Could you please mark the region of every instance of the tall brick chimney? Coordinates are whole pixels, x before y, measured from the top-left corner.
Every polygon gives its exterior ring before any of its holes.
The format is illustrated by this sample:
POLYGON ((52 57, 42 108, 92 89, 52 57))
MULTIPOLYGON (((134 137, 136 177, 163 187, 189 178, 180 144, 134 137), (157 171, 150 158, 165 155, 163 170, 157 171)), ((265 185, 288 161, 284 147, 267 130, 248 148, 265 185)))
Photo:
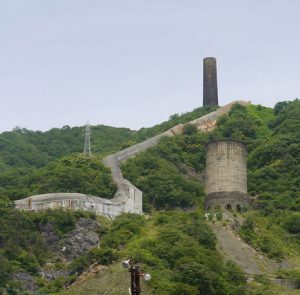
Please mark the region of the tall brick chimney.
POLYGON ((203 59, 203 106, 210 105, 218 105, 218 96, 217 77, 217 73, 216 58, 212 57, 208 57, 203 59))

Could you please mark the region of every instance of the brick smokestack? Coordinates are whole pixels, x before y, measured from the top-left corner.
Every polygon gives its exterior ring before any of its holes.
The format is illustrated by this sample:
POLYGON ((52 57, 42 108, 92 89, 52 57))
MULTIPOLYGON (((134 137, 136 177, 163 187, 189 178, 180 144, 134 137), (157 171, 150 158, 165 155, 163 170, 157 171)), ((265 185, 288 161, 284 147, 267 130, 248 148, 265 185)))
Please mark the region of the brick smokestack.
POLYGON ((210 105, 218 105, 218 96, 217 77, 217 73, 216 58, 212 57, 208 57, 203 59, 203 106, 210 105))

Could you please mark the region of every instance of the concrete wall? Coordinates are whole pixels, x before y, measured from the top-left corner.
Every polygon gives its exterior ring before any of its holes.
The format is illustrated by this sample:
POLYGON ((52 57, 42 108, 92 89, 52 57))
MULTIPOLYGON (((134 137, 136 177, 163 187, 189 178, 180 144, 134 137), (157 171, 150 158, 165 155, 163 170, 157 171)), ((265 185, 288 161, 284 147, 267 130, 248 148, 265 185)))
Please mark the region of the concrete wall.
POLYGON ((104 215, 110 218, 113 218, 122 213, 128 212, 121 202, 119 202, 114 199, 110 200, 93 196, 77 193, 55 193, 51 194, 45 194, 32 196, 24 199, 15 201, 15 205, 17 209, 22 210, 37 211, 41 211, 49 209, 56 209, 60 208, 64 209, 79 210, 94 212, 95 214, 104 215))
POLYGON ((206 202, 206 207, 210 207, 214 205, 220 205, 223 207, 230 204, 233 209, 238 205, 244 206, 249 200, 247 196, 247 152, 245 144, 232 140, 219 140, 208 143, 206 150, 206 171, 205 190, 207 195, 206 202))

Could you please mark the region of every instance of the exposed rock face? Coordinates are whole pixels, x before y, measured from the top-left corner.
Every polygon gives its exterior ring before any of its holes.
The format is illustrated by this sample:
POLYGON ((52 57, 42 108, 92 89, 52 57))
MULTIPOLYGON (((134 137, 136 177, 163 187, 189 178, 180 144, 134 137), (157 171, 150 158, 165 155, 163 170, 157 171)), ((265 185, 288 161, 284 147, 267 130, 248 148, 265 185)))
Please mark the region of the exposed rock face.
POLYGON ((99 242, 99 236, 98 232, 100 225, 97 221, 89 219, 84 218, 80 218, 76 224, 76 228, 68 233, 62 237, 59 237, 54 228, 52 224, 48 223, 41 226, 41 230, 47 247, 50 251, 59 253, 66 259, 70 261, 77 257, 86 253, 92 248, 97 246, 99 242))
POLYGON ((77 257, 84 254, 90 250, 98 245, 99 241, 99 235, 96 230, 99 229, 99 225, 96 221, 88 219, 82 218, 76 223, 76 228, 65 236, 60 243, 61 247, 60 252, 61 250, 64 256, 67 260, 72 260, 77 257))
POLYGON ((43 277, 45 279, 49 281, 54 280, 59 277, 66 276, 67 276, 71 273, 67 270, 51 271, 45 270, 41 270, 39 273, 39 275, 43 277))
POLYGON ((55 251, 56 249, 55 245, 59 242, 60 239, 58 235, 57 235, 53 226, 51 223, 41 224, 40 227, 41 233, 48 248, 55 251))
MULTIPOLYGON (((47 248, 50 252, 54 253, 68 261, 71 261, 79 256, 87 253, 90 249, 98 246, 99 240, 99 230, 101 226, 96 220, 84 218, 80 218, 77 222, 74 230, 71 231, 62 237, 55 231, 55 227, 50 223, 42 224, 40 226, 40 230, 47 248)), ((36 279, 26 272, 15 272, 12 278, 19 284, 21 289, 27 292, 26 294, 34 294, 38 290, 38 286, 36 282, 36 279)), ((45 279, 50 281, 62 276, 69 276, 69 270, 39 269, 39 275, 45 279)))
POLYGON ((25 272, 17 272, 13 274, 13 279, 19 283, 22 287, 22 289, 26 290, 28 292, 33 293, 38 290, 38 286, 34 278, 29 274, 25 272))

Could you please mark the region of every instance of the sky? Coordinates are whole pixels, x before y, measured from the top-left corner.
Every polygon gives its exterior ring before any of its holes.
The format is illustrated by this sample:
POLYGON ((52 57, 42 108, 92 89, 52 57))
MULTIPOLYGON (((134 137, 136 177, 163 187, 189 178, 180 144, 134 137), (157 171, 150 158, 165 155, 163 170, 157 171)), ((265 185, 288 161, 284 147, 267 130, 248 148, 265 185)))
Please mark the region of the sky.
POLYGON ((236 99, 250 100, 254 103, 272 107, 279 101, 299 98, 300 74, 300 0, 105 0, 0 0, 0 132, 11 130, 16 127, 45 131, 54 127, 83 126, 89 118, 91 126, 100 124, 135 129, 152 126, 168 119, 170 115, 190 111, 202 105, 203 57, 216 56, 218 71, 219 104, 224 105, 236 99))

